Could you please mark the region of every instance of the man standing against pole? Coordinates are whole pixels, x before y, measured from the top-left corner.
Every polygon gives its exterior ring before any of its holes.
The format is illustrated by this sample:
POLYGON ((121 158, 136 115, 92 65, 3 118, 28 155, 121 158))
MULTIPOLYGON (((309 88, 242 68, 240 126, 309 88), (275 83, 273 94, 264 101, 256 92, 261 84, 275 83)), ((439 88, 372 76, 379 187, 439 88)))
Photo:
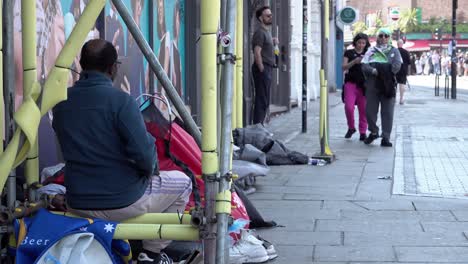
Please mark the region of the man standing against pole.
POLYGON ((270 94, 272 75, 272 69, 275 63, 274 48, 273 38, 270 31, 270 27, 272 23, 272 14, 270 6, 264 6, 256 11, 256 18, 260 23, 260 27, 255 32, 252 39, 252 45, 254 56, 254 62, 252 66, 252 72, 254 81, 255 89, 254 111, 253 118, 253 123, 255 124, 259 123, 263 124, 269 107, 270 99, 270 94))

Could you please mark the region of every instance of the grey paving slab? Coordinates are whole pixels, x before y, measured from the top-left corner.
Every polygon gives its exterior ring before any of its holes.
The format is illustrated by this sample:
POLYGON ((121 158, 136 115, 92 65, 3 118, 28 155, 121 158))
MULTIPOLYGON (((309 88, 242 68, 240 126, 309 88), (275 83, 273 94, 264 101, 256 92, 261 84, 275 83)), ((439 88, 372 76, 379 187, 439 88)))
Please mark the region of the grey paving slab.
POLYGON ((323 204, 323 209, 328 209, 347 210, 366 211, 368 211, 369 210, 356 204, 352 201, 335 201, 325 200, 323 204))
POLYGON ((367 202, 355 201, 354 203, 363 207, 370 210, 402 210, 413 211, 415 210, 411 201, 390 200, 392 201, 365 201, 367 202))
POLYGON ((376 211, 369 211, 363 212, 361 211, 343 210, 341 212, 341 220, 365 220, 369 221, 390 220, 395 219, 401 221, 409 220, 410 221, 419 221, 423 220, 430 221, 441 221, 445 222, 452 221, 456 221, 454 215, 449 211, 396 211, 392 210, 376 211))
POLYGON ((302 246, 325 245, 335 246, 342 245, 342 232, 323 232, 287 231, 275 230, 275 232, 269 232, 269 230, 258 230, 257 233, 275 245, 289 245, 302 246))
POLYGON ((394 252, 392 247, 379 247, 375 246, 371 247, 359 247, 337 246, 316 246, 315 251, 314 257, 314 261, 377 261, 381 262, 388 261, 395 261, 396 259, 394 252))
MULTIPOLYGON (((261 208, 285 209, 298 209, 304 212, 318 210, 322 209, 323 205, 322 207, 323 202, 321 201, 305 201, 298 203, 300 202, 294 201, 283 201, 285 200, 277 201, 270 201, 260 200, 255 202, 256 207, 261 208)), ((334 208, 329 208, 332 209, 334 208)))
POLYGON ((279 257, 273 261, 267 263, 284 264, 290 264, 294 263, 301 264, 308 264, 312 263, 313 255, 313 250, 314 246, 286 246, 278 245, 275 249, 277 250, 279 257))
POLYGON ((394 247, 399 261, 406 261, 410 262, 414 261, 437 262, 445 263, 448 262, 459 262, 466 263, 468 259, 468 247, 394 247))
POLYGON ((346 220, 320 220, 322 219, 316 221, 316 227, 315 231, 337 231, 372 232, 377 232, 383 230, 391 230, 397 232, 408 232, 423 231, 419 222, 420 221, 407 221, 389 220, 375 221, 366 220, 368 221, 346 220))
POLYGON ((282 200, 284 195, 285 194, 279 193, 275 193, 267 192, 269 193, 261 192, 258 191, 254 193, 247 196, 251 200, 264 200, 271 201, 282 200))
POLYGON ((421 224, 426 232, 461 232, 468 231, 468 222, 433 222, 421 221, 421 224))
POLYGON ((284 194, 283 199, 286 200, 295 200, 299 201, 310 200, 325 200, 323 199, 330 200, 348 200, 353 199, 354 195, 353 193, 348 190, 341 190, 337 193, 333 191, 327 192, 324 194, 318 194, 314 193, 310 194, 287 194, 289 193, 284 194))
POLYGON ((347 246, 412 246, 416 245, 421 246, 468 246, 468 241, 462 233, 437 233, 408 231, 386 230, 387 231, 361 232, 344 232, 344 245, 347 246))
POLYGON ((461 211, 468 210, 468 200, 464 199, 439 199, 437 200, 417 200, 413 201, 413 202, 415 206, 416 210, 450 210, 461 211))
POLYGON ((463 211, 453 210, 451 211, 456 219, 456 220, 461 221, 468 221, 468 209, 467 211, 463 211))

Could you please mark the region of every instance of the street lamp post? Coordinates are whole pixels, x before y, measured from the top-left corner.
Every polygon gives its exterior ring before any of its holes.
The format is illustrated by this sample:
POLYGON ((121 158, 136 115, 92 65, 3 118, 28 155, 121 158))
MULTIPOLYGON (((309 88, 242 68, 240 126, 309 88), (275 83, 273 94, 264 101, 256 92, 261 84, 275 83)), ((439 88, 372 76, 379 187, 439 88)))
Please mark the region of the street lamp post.
POLYGON ((456 68, 457 70, 456 63, 456 45, 455 41, 456 37, 456 12, 458 4, 458 0, 452 0, 452 47, 451 62, 451 66, 452 72, 451 70, 452 84, 451 98, 456 100, 457 94, 457 83, 456 79, 457 75, 456 68))

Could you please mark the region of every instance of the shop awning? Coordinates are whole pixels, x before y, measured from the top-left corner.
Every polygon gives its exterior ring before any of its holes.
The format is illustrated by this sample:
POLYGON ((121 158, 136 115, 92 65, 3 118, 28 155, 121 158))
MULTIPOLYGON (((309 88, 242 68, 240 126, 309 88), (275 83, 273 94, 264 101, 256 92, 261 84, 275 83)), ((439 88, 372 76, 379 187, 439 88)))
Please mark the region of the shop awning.
POLYGON ((430 45, 430 41, 428 40, 409 40, 403 45, 403 49, 404 48, 411 52, 424 51, 429 51, 431 46, 430 45))

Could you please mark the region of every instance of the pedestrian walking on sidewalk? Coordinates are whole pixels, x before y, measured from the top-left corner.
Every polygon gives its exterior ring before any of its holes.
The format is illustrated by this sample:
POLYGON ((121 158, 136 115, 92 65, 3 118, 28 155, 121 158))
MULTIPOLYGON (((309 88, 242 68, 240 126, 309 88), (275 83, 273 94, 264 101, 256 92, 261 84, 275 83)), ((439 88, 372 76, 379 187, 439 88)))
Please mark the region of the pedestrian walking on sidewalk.
POLYGON ((411 64, 410 54, 407 50, 403 48, 403 40, 398 40, 398 49, 400 53, 403 63, 401 67, 396 76, 397 81, 400 94, 400 99, 399 103, 402 105, 404 103, 403 99, 405 90, 406 89, 408 70, 411 64))
POLYGON ((379 128, 377 125, 377 115, 380 107, 382 131, 382 135, 381 146, 386 147, 391 147, 390 136, 392 130, 395 99, 396 93, 396 83, 395 74, 401 69, 402 59, 398 49, 393 47, 391 43, 391 31, 386 28, 380 28, 377 33, 377 44, 369 49, 366 53, 362 61, 362 67, 366 80, 366 94, 367 100, 366 109, 366 113, 370 134, 364 141, 365 144, 370 144, 379 137, 379 128))
POLYGON ((270 6, 263 6, 256 11, 256 18, 260 23, 260 27, 255 32, 252 39, 252 45, 254 56, 254 62, 252 66, 252 72, 254 81, 255 89, 254 111, 253 116, 253 123, 255 124, 259 123, 263 124, 269 107, 270 99, 270 94, 272 75, 272 69, 275 64, 274 45, 274 40, 272 37, 270 29, 273 20, 270 6))
POLYGON ((366 137, 367 124, 366 111, 366 101, 364 84, 365 80, 361 66, 361 61, 363 57, 370 45, 367 34, 359 33, 354 37, 353 42, 354 49, 348 50, 344 53, 342 68, 346 73, 345 78, 345 83, 343 89, 344 96, 345 112, 347 120, 348 128, 345 138, 351 138, 356 131, 354 117, 355 105, 357 105, 359 116, 359 126, 360 140, 363 141, 366 137))

